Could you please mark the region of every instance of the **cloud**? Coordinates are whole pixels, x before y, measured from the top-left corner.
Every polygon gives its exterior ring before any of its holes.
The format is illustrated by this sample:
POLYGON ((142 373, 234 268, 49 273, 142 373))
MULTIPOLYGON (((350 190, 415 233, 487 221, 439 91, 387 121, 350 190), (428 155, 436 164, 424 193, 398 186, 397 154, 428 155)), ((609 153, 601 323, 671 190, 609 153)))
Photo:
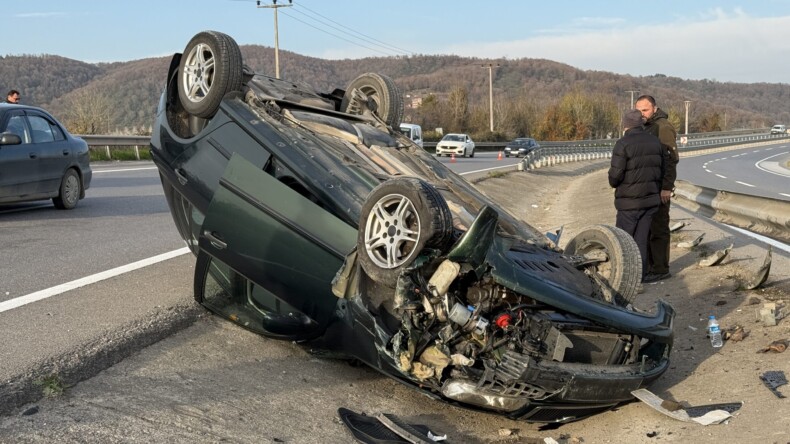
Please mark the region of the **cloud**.
POLYGON ((67 13, 63 12, 33 12, 29 13, 18 13, 11 15, 15 18, 24 18, 22 19, 31 18, 41 18, 60 17, 67 16, 67 13))
POLYGON ((608 71, 637 75, 649 75, 658 73, 685 78, 741 82, 788 82, 787 73, 790 69, 790 16, 762 18, 751 17, 739 9, 730 14, 716 8, 695 21, 684 19, 664 24, 651 24, 636 22, 629 26, 617 26, 604 29, 567 33, 560 35, 542 35, 520 40, 483 43, 468 43, 449 46, 442 53, 491 58, 543 58, 565 63, 583 69, 608 71))

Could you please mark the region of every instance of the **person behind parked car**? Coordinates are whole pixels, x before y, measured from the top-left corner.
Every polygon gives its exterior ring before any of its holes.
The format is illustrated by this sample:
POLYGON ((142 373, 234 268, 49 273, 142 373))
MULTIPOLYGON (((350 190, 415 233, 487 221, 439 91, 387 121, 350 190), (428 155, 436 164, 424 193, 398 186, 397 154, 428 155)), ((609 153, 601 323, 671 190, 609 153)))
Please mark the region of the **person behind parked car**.
POLYGON ((649 95, 641 95, 636 102, 636 109, 640 111, 645 123, 646 130, 651 134, 657 137, 667 153, 661 189, 661 202, 657 212, 654 216, 650 231, 648 255, 648 272, 644 282, 652 282, 671 277, 669 266, 670 252, 670 233, 669 229, 670 217, 670 201, 677 175, 677 166, 679 159, 676 142, 676 130, 668 120, 668 115, 657 106, 654 98, 649 95))
POLYGON ((625 113, 622 120, 624 135, 614 145, 608 176, 609 183, 615 190, 616 226, 630 234, 635 240, 640 252, 642 264, 642 279, 646 276, 649 233, 653 216, 658 210, 661 200, 660 196, 664 162, 663 148, 658 138, 646 131, 643 126, 642 115, 639 110, 633 109, 625 113))
POLYGON ((20 95, 19 91, 12 89, 7 93, 7 97, 6 98, 5 103, 17 104, 19 103, 20 95))

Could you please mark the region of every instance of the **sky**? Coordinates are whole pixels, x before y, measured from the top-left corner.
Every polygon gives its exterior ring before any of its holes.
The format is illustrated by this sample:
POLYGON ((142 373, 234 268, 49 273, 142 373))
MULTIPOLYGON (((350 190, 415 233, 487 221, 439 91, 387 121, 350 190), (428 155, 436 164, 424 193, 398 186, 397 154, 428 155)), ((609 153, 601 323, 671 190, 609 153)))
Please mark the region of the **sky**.
MULTIPOLYGON (((790 0, 684 0, 646 1, 420 0, 292 0, 294 5, 278 8, 279 49, 328 60, 377 56, 454 55, 506 60, 525 58, 549 59, 583 69, 641 76, 657 74, 683 78, 745 83, 790 83, 790 0)), ((0 40, 0 55, 53 54, 91 63, 133 60, 181 52, 193 34, 208 29, 224 32, 240 43, 274 47, 274 9, 259 7, 251 0, 0 0, 4 16, 0 40)), ((271 5, 273 0, 262 0, 261 5, 271 5)), ((288 5, 288 0, 278 0, 278 5, 288 5)))

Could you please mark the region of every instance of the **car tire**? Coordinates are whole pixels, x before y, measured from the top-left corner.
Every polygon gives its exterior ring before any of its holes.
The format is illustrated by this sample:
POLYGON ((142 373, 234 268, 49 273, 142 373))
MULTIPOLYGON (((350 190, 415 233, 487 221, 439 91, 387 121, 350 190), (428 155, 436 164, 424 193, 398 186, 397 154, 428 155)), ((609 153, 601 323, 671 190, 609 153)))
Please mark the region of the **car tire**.
POLYGON ((77 173, 74 169, 68 169, 62 178, 58 196, 52 199, 56 208, 65 210, 72 209, 76 206, 80 198, 82 191, 81 189, 82 185, 79 177, 77 173))
POLYGON ((388 125, 394 128, 398 128, 402 120, 404 109, 403 99, 400 90, 395 83, 390 77, 381 74, 371 73, 365 73, 354 79, 348 86, 341 102, 341 111, 357 115, 359 111, 355 109, 351 100, 353 90, 357 89, 366 95, 375 103, 375 108, 374 113, 388 125))
POLYGON ((228 35, 214 31, 204 31, 195 35, 186 46, 179 65, 178 80, 178 88, 179 98, 183 107, 189 114, 203 118, 211 118, 216 112, 223 98, 228 92, 241 90, 243 66, 241 52, 236 42, 228 35))
POLYGON ((473 148, 470 153, 469 158, 474 158, 475 153, 474 152, 474 148, 473 148))
POLYGON ((641 256, 637 245, 631 235, 619 228, 606 225, 595 225, 585 229, 574 237, 565 248, 565 254, 572 255, 583 255, 597 250, 605 253, 608 260, 588 268, 589 271, 595 273, 608 284, 614 293, 615 300, 610 302, 624 306, 632 302, 638 293, 642 272, 641 256))
POLYGON ((397 280, 403 269, 409 267, 425 248, 433 248, 442 251, 449 247, 452 236, 452 216, 444 198, 434 187, 422 180, 415 178, 397 178, 386 181, 372 190, 362 208, 360 220, 357 248, 360 264, 365 272, 373 281, 391 288, 395 288, 397 280))

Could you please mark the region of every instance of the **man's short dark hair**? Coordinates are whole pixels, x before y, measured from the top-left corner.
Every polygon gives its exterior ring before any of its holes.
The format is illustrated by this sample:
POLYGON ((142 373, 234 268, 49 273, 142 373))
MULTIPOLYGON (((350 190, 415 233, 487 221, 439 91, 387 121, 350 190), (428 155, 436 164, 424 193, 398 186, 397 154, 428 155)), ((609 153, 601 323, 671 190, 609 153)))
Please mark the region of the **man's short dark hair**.
POLYGON ((12 89, 7 94, 7 96, 15 95, 19 95, 20 94, 18 90, 12 89))
POLYGON ((636 102, 638 102, 642 100, 646 100, 650 102, 652 104, 650 105, 656 106, 656 102, 654 98, 650 95, 640 95, 636 100, 636 102))

